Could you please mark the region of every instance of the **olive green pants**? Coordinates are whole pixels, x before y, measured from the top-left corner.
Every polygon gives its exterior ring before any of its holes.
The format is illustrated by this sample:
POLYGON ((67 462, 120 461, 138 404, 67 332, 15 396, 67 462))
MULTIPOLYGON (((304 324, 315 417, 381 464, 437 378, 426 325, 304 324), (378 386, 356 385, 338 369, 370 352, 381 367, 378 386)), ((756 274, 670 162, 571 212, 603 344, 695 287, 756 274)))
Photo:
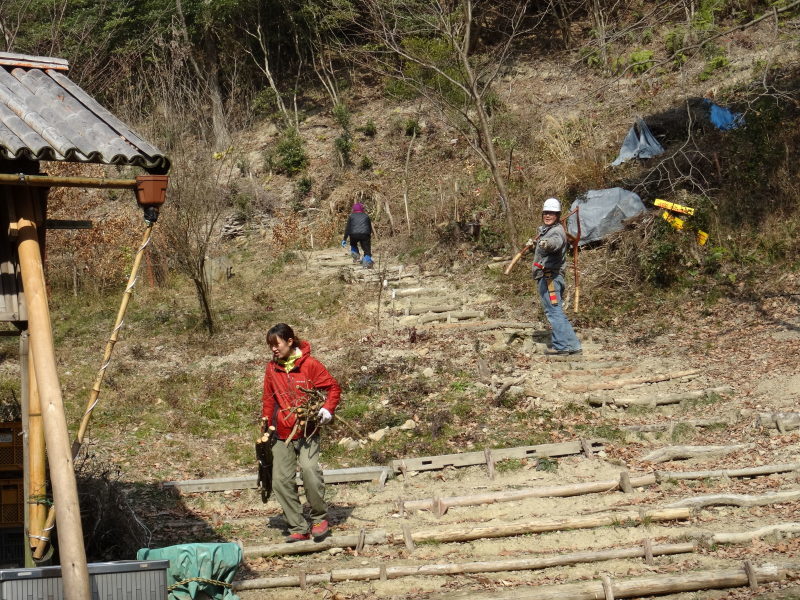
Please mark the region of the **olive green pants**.
POLYGON ((305 495, 311 507, 311 518, 315 524, 326 518, 327 507, 324 498, 324 484, 322 471, 319 465, 319 436, 315 435, 309 438, 302 438, 291 441, 287 444, 282 440, 276 440, 272 447, 273 457, 273 492, 283 511, 291 533, 309 533, 309 526, 304 517, 296 482, 296 472, 299 464, 305 495))

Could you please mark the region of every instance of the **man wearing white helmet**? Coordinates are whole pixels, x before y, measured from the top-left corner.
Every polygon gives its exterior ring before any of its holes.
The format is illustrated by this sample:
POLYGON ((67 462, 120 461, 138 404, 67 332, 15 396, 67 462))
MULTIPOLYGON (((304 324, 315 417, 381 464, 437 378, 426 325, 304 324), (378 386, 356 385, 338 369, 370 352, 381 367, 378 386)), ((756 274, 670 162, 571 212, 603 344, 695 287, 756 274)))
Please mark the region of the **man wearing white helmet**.
POLYGON ((533 262, 533 276, 536 281, 543 309, 552 329, 551 348, 546 349, 544 354, 555 355, 579 354, 583 351, 572 326, 563 311, 562 300, 565 281, 566 258, 568 245, 566 232, 560 222, 561 208, 559 200, 555 198, 549 198, 543 203, 542 216, 543 225, 539 227, 533 262))

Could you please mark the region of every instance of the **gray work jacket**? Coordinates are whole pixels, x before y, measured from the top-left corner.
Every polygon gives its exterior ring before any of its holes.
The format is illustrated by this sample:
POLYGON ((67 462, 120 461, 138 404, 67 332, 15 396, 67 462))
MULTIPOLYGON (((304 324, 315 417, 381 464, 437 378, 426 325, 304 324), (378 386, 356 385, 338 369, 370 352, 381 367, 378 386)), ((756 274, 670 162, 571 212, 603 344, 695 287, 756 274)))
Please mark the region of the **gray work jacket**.
POLYGON ((558 222, 551 226, 539 226, 539 238, 535 248, 533 264, 533 277, 538 280, 542 278, 545 271, 564 276, 566 271, 567 237, 562 225, 558 222))

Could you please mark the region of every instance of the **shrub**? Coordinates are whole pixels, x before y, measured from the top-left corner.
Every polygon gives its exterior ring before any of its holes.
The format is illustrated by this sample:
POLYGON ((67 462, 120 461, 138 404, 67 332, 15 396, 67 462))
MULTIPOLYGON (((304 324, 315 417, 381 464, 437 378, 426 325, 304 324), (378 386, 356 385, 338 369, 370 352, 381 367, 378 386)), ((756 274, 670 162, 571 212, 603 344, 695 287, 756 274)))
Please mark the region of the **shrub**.
POLYGON ((418 120, 413 118, 410 118, 405 121, 403 129, 406 136, 420 136, 421 130, 418 120))
POLYGON ((699 76, 700 81, 705 81, 711 77, 715 71, 725 69, 730 65, 729 59, 723 55, 716 55, 708 60, 703 70, 699 76))
POLYGON ((358 129, 366 136, 369 137, 374 137, 377 132, 377 128, 373 120, 369 119, 364 126, 358 129))
POLYGON ((359 166, 359 170, 365 171, 370 170, 374 164, 372 160, 368 156, 364 155, 361 159, 359 166))
POLYGON ((653 57, 654 56, 653 51, 642 49, 641 50, 637 50, 631 53, 628 59, 632 74, 642 74, 655 64, 653 57))
POLYGON ((351 153, 354 148, 354 144, 350 135, 346 132, 345 132, 334 140, 334 146, 340 162, 341 167, 345 167, 351 164, 351 153))
POLYGON ((275 150, 275 155, 268 158, 270 165, 276 170, 289 176, 292 176, 304 170, 308 166, 309 160, 304 147, 304 143, 296 128, 290 128, 285 131, 275 150))
POLYGON ((312 188, 313 184, 313 178, 304 174, 297 182, 296 185, 296 193, 298 198, 305 198, 310 192, 312 188))
POLYGON ((349 131, 351 120, 351 115, 347 106, 342 103, 337 103, 332 110, 334 119, 341 129, 345 132, 349 131))

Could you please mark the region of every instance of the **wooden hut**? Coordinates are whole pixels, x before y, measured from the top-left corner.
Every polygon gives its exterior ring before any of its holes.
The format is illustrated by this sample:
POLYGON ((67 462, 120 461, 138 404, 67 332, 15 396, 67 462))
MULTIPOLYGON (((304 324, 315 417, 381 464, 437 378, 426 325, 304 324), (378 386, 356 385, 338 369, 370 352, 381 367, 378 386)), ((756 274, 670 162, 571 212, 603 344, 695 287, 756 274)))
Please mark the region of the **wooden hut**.
POLYGON ((22 525, 27 567, 33 565, 33 557, 46 546, 53 518, 57 527, 64 596, 69 600, 91 599, 71 447, 56 366, 43 266, 48 189, 56 186, 131 189, 144 212, 148 228, 155 220, 166 191, 169 160, 67 77, 69 66, 64 59, 0 53, 0 320, 14 325, 3 333, 20 335, 21 419, 0 424, 0 536, 4 525, 22 525), (51 177, 40 173, 40 161, 57 161, 141 167, 143 174, 133 179, 105 179, 86 177, 51 177), (54 511, 29 499, 44 495, 47 480, 53 496, 54 511))

